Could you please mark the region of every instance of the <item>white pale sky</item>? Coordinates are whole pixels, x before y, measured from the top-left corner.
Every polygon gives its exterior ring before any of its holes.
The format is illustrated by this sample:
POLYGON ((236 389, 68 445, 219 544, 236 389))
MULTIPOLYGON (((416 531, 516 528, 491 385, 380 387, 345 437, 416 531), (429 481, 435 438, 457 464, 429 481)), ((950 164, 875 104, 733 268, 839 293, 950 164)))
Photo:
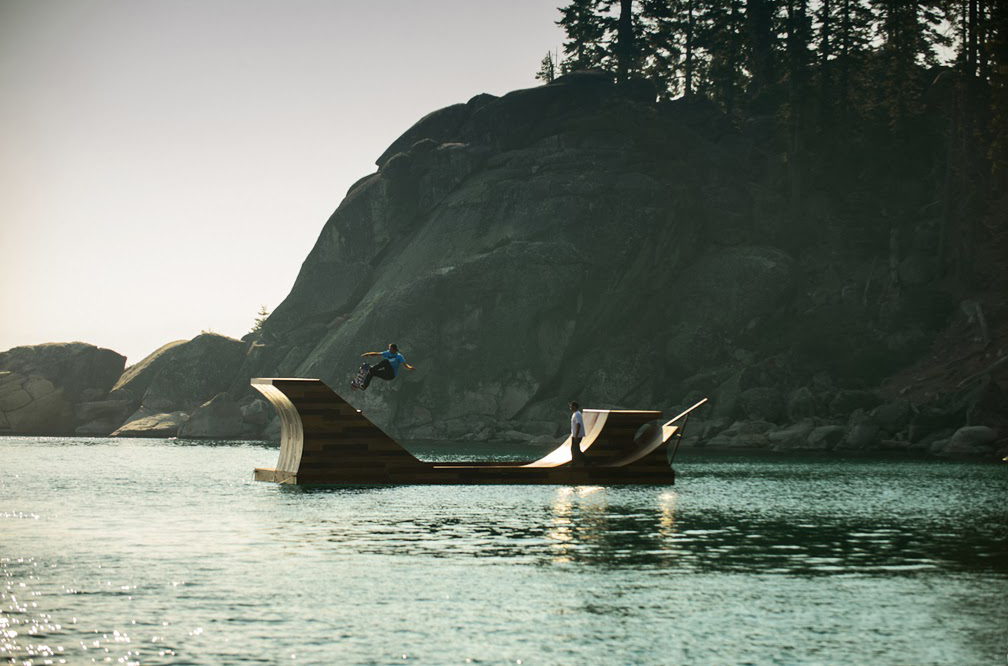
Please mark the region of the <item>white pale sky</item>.
POLYGON ((114 349, 134 363, 167 341, 191 338, 206 329, 238 338, 249 330, 261 304, 272 310, 284 299, 324 223, 354 181, 375 170, 374 161, 393 140, 426 113, 484 92, 498 94, 538 84, 533 77, 545 52, 562 45, 556 0, 39 0, 0 0, 0 351, 19 345, 78 340, 114 349))

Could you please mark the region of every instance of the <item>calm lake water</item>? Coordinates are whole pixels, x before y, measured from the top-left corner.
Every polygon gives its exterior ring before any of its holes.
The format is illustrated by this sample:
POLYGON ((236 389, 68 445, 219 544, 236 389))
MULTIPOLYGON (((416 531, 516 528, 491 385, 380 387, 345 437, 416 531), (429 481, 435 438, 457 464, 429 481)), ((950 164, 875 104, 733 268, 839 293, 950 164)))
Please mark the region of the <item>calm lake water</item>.
POLYGON ((593 664, 1004 664, 1008 647, 1008 466, 950 462, 707 455, 681 451, 675 487, 445 486, 302 489, 252 482, 252 468, 275 465, 278 449, 242 443, 0 437, 0 658, 18 663, 98 663, 593 664))

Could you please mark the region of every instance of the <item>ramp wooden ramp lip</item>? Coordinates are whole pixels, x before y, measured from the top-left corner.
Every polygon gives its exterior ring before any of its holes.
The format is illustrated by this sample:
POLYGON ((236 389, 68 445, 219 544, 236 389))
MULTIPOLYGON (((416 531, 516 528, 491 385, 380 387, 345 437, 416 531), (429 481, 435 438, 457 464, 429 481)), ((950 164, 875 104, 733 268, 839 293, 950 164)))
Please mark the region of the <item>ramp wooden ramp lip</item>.
POLYGON ((432 463, 419 460, 318 378, 253 378, 250 383, 274 406, 281 420, 281 445, 276 469, 255 469, 255 480, 301 484, 620 484, 673 484, 675 475, 667 460, 668 443, 681 431, 670 424, 686 415, 704 401, 662 426, 655 425, 661 412, 645 410, 584 410, 586 435, 581 444, 589 466, 572 466, 569 437, 546 456, 529 463, 432 463))

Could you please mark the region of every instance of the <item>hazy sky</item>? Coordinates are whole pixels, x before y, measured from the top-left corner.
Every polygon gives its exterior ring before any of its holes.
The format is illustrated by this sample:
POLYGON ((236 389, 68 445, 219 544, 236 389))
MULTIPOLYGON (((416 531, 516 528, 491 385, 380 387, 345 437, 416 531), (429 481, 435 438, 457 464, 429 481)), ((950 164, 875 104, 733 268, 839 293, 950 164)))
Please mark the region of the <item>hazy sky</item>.
POLYGON ((555 2, 547 0, 329 0, 159 0, 0 0, 0 262, 3 278, 0 312, 0 352, 16 345, 79 340, 120 351, 133 363, 169 340, 192 338, 203 329, 238 337, 249 331, 259 306, 276 307, 288 293, 323 224, 355 181, 375 170, 374 161, 395 138, 426 113, 484 92, 497 94, 538 84, 533 78, 544 53, 563 44, 555 2))

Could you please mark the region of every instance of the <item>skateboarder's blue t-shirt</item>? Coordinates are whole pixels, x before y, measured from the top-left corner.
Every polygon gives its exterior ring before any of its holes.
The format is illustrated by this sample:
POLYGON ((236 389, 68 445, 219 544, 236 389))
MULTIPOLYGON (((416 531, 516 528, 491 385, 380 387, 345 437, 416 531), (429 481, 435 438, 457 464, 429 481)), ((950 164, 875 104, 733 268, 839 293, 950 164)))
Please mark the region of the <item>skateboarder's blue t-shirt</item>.
POLYGON ((388 360, 393 370, 393 375, 397 377, 399 365, 405 361, 404 357, 398 353, 394 354, 389 351, 383 351, 381 354, 382 357, 388 360))

